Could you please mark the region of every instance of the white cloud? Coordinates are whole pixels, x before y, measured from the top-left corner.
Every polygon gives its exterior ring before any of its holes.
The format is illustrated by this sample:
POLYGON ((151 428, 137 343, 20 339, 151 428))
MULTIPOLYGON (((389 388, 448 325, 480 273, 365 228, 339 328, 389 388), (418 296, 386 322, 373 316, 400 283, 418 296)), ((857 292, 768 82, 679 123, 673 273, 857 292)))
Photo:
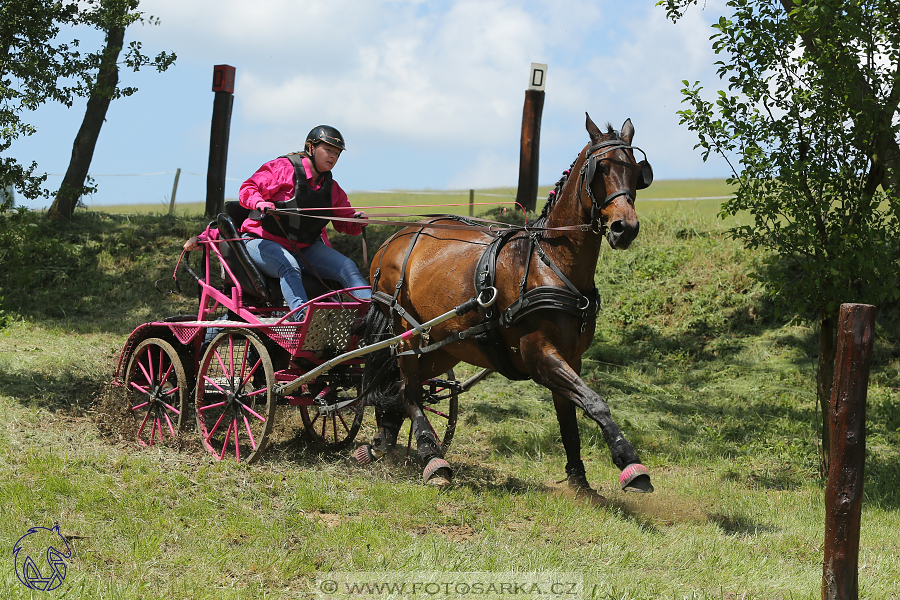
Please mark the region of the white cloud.
MULTIPOLYGON (((635 144, 645 148, 659 178, 724 174, 724 169, 702 165, 693 148, 695 136, 677 123, 682 79, 701 79, 711 90, 716 88, 708 25, 720 12, 725 0, 708 0, 706 11, 694 7, 677 26, 666 21, 663 9, 644 2, 598 2, 591 0, 253 0, 141 0, 141 11, 160 18, 160 26, 129 28, 128 38, 141 40, 148 55, 164 50, 178 53, 178 63, 166 74, 122 74, 139 82, 137 96, 115 101, 95 155, 93 171, 112 173, 183 168, 197 172, 204 171, 212 96, 209 90, 213 64, 228 63, 238 69, 228 168, 230 178, 243 179, 264 160, 299 147, 310 127, 322 123, 336 125, 346 136, 349 148, 335 175, 347 189, 516 186, 522 108, 530 62, 549 63, 541 138, 541 183, 553 183, 586 142, 584 111, 602 126, 608 119, 617 128, 630 116, 637 130, 635 144), (140 159, 130 150, 139 138, 140 159)), ((34 139, 36 160, 56 143, 34 139)), ((68 160, 68 151, 56 152, 54 160, 68 160)), ((44 168, 54 173, 66 167, 58 163, 44 168)), ((41 129, 48 132, 61 129, 52 122, 41 129)))

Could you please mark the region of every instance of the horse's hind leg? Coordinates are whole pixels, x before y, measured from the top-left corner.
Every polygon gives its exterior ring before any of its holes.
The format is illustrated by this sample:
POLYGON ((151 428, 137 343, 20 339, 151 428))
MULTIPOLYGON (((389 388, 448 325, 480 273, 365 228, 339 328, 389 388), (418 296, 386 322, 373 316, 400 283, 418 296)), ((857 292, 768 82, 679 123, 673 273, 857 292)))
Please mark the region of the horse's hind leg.
POLYGON ((373 450, 377 454, 382 455, 388 451, 396 447, 398 435, 405 416, 403 409, 376 409, 375 413, 376 419, 377 432, 373 442, 373 450))
POLYGON ((443 459, 443 454, 440 443, 432 428, 419 403, 410 403, 407 408, 412 422, 413 436, 416 440, 417 456, 424 467, 423 474, 423 480, 430 485, 448 485, 452 477, 452 471, 448 462, 443 459))
POLYGON ((452 477, 452 473, 449 463, 443 459, 442 447, 421 406, 422 394, 422 387, 420 381, 420 372, 416 358, 405 357, 401 362, 401 369, 404 375, 404 382, 401 388, 401 396, 404 401, 407 415, 411 421, 412 433, 416 443, 417 453, 420 463, 424 466, 423 477, 426 483, 440 486, 449 484, 452 477))
POLYGON ((355 458, 360 464, 365 465, 380 459, 396 447, 398 433, 402 425, 405 415, 403 410, 387 409, 376 407, 375 414, 377 430, 371 444, 364 444, 358 447, 355 453, 355 458))

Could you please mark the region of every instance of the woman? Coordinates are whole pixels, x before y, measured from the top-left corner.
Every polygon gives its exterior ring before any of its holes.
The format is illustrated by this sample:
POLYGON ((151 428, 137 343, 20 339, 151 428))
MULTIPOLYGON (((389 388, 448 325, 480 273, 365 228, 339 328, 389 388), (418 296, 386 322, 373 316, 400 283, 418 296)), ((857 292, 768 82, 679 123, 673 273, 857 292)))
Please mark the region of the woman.
MULTIPOLYGON (((302 283, 301 271, 315 271, 321 278, 335 280, 345 287, 368 286, 353 261, 331 248, 324 228, 331 216, 365 218, 364 212, 354 212, 346 194, 332 177, 331 171, 345 147, 342 134, 331 126, 316 126, 307 136, 304 151, 277 158, 262 165, 240 188, 239 201, 242 206, 253 211, 241 227, 249 254, 263 273, 279 279, 285 301, 292 312, 309 300, 302 283), (270 212, 275 209, 312 209, 298 213, 270 212)), ((359 235, 365 225, 343 221, 334 221, 333 226, 341 233, 359 235)), ((371 289, 365 288, 351 293, 359 299, 371 298, 371 289)), ((200 248, 195 236, 185 243, 185 249, 192 250, 200 248)), ((304 315, 298 310, 290 318, 296 321, 302 320, 304 315)))

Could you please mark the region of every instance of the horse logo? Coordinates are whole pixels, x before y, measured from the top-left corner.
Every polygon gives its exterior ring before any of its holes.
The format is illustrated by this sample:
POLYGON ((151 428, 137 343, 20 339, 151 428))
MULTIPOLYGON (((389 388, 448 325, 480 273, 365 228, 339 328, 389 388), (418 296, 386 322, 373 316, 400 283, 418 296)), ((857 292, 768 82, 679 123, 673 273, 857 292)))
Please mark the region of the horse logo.
POLYGON ((13 551, 16 575, 21 583, 30 589, 41 591, 50 591, 59 587, 63 582, 67 573, 66 561, 72 557, 72 552, 65 538, 60 533, 58 524, 51 529, 40 527, 33 527, 15 543, 13 551), (32 554, 39 556, 44 553, 45 564, 39 564, 32 558, 32 554), (65 553, 61 552, 58 548, 65 548, 65 553))

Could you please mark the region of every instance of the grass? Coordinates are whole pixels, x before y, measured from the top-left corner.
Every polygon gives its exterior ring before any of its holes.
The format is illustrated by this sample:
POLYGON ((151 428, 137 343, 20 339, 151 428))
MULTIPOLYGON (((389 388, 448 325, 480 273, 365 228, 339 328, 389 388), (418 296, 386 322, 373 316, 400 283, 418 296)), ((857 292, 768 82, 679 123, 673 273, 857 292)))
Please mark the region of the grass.
MULTIPOLYGON (((721 197, 730 195, 731 191, 725 180, 713 179, 665 180, 654 182, 652 187, 639 193, 642 211, 697 210, 707 215, 716 215, 721 203, 721 197)), ((350 192, 349 196, 354 207, 363 209, 380 206, 400 206, 407 207, 402 211, 412 214, 423 214, 435 212, 430 206, 440 206, 440 213, 469 214, 470 190, 430 191, 414 191, 398 190, 382 192, 350 192)), ((475 213, 485 212, 515 201, 516 190, 511 188, 474 189, 475 213)), ((168 214, 169 206, 165 201, 154 204, 103 205, 90 208, 98 212, 120 214, 168 214)), ((175 216, 199 216, 205 212, 205 202, 178 203, 175 208, 175 216)), ((538 193, 538 208, 542 205, 553 186, 540 186, 538 193)), ((399 212, 392 209, 385 209, 381 212, 399 212)))
MULTIPOLYGON (((626 495, 616 489, 617 472, 596 426, 585 418, 579 423, 589 478, 609 502, 603 506, 572 497, 559 483, 565 461, 548 392, 532 383, 489 378, 461 399, 460 425, 448 458, 456 470, 455 486, 443 493, 421 485, 418 467, 388 462, 360 468, 346 455, 315 455, 287 429, 256 466, 218 463, 201 450, 191 431, 178 445, 147 450, 122 437, 109 408, 121 399, 107 386, 123 341, 134 327, 149 319, 184 312, 191 302, 152 291, 155 279, 169 277, 182 240, 204 224, 203 218, 81 213, 71 227, 49 227, 36 215, 7 216, 0 226, 0 307, 9 318, 0 335, 0 501, 7 515, 0 523, 0 543, 9 549, 29 527, 59 524, 75 549, 64 584, 52 594, 70 598, 313 598, 316 584, 333 572, 412 580, 424 574, 557 572, 581 577, 583 598, 623 599, 692 598, 811 598, 820 595, 824 530, 823 484, 816 475, 818 418, 814 393, 815 334, 802 318, 778 318, 764 287, 749 275, 764 268, 766 257, 726 238, 724 225, 700 214, 670 210, 643 214, 640 239, 626 252, 603 251, 596 276, 604 300, 593 345, 586 355, 583 378, 609 401, 615 418, 651 469, 657 491, 649 496, 626 495)), ((897 307, 881 307, 868 405, 868 449, 860 558, 860 598, 896 598, 900 570, 900 356, 897 307)), ((37 598, 17 581, 10 554, 0 581, 0 598, 37 598)), ((371 413, 360 439, 372 431, 371 413)))

